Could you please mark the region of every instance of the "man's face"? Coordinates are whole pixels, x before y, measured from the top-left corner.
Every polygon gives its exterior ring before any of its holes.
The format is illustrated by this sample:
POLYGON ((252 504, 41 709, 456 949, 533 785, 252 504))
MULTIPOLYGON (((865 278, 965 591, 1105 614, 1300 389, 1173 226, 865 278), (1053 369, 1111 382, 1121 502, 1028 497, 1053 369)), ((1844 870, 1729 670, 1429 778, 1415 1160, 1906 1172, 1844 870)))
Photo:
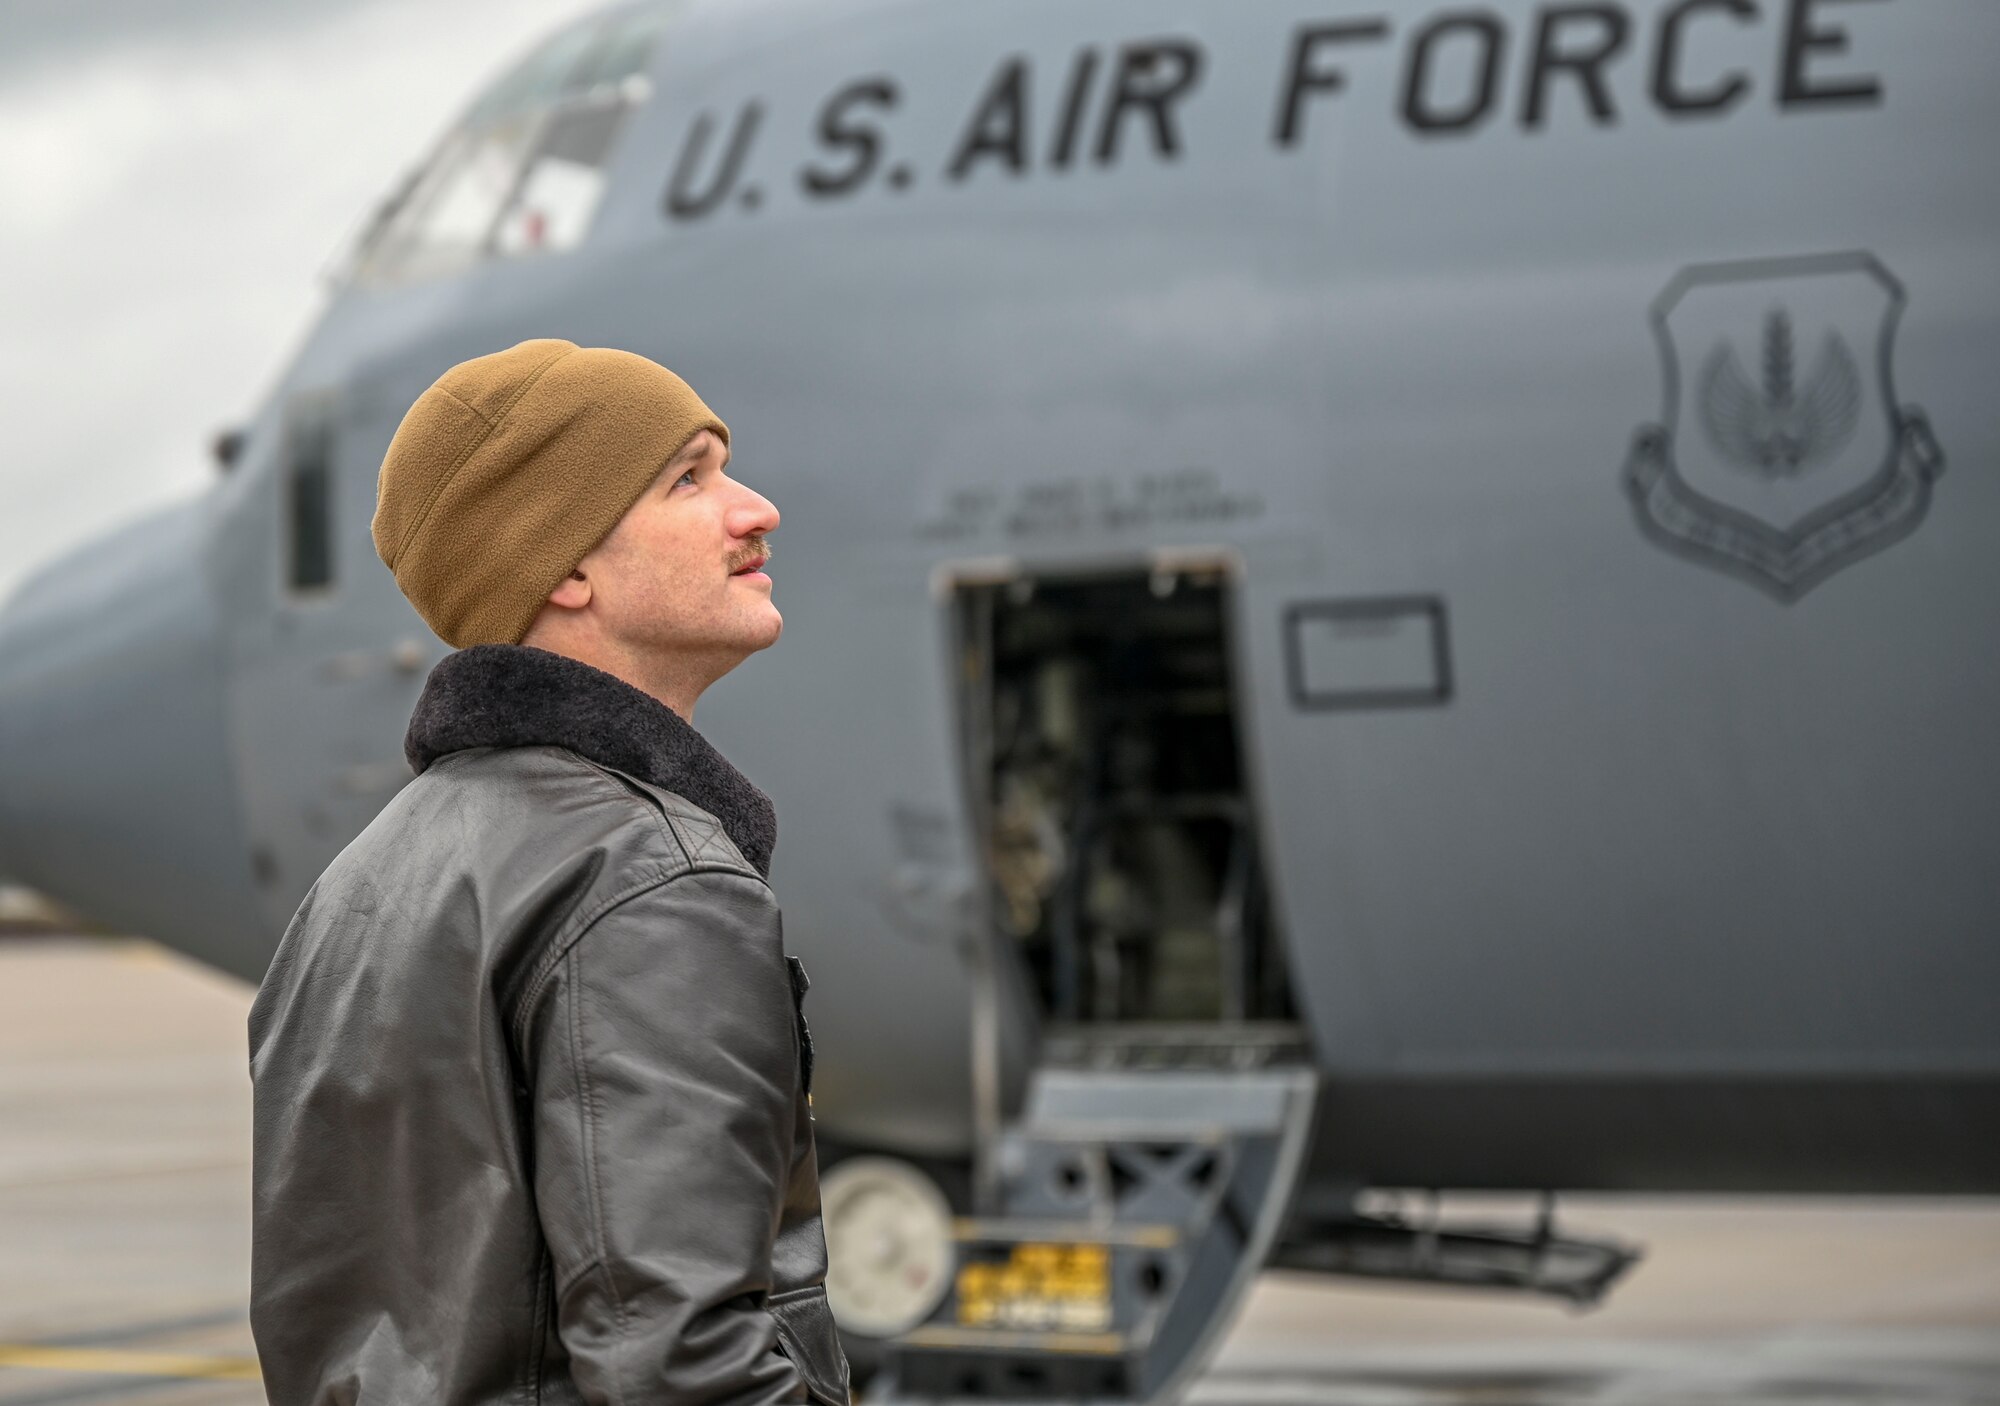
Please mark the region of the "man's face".
POLYGON ((780 514, 768 500, 725 474, 730 452, 714 432, 703 428, 675 455, 609 533, 578 566, 592 584, 592 597, 608 633, 626 647, 644 653, 706 658, 722 672, 779 638, 783 620, 772 599, 772 581, 759 568, 770 554, 762 536, 778 528, 780 514))

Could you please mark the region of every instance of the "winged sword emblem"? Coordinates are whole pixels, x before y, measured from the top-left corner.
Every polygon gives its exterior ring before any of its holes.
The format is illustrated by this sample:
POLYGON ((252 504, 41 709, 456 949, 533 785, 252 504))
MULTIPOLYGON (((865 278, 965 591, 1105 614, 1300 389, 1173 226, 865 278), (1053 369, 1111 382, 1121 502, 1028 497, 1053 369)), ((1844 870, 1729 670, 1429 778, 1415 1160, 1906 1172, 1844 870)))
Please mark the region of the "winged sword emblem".
POLYGON ((1665 373, 1662 416, 1636 428, 1622 476, 1641 531, 1665 549, 1747 580, 1784 602, 1794 602, 1835 572, 1902 539, 1922 523, 1945 458, 1920 407, 1899 399, 1890 375, 1895 331, 1905 303, 1904 285, 1871 254, 1860 250, 1692 265, 1673 275, 1648 312, 1665 373))
POLYGON ((1712 349, 1700 372, 1698 394, 1700 420, 1711 445, 1724 460, 1762 477, 1772 479, 1796 477, 1836 454, 1853 434, 1862 406, 1862 387, 1855 359, 1838 333, 1829 330, 1802 388, 1796 381, 1793 333, 1789 316, 1782 308, 1770 311, 1764 325, 1761 385, 1752 383, 1733 345, 1725 341, 1712 349))

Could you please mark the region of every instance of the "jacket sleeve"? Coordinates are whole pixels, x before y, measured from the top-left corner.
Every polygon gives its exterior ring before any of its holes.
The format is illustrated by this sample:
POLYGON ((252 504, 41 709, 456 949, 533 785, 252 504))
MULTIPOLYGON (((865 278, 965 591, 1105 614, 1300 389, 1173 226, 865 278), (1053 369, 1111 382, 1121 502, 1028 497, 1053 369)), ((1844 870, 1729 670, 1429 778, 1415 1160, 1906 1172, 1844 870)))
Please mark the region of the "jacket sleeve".
POLYGON ((772 1283, 771 1257, 794 1140, 799 1071, 795 1014, 776 903, 768 888, 745 875, 697 872, 649 888, 611 907, 572 944, 529 1012, 536 1194, 543 1231, 551 1251, 557 1329, 584 1401, 622 1406, 771 1406, 809 1399, 764 1305, 772 1283))

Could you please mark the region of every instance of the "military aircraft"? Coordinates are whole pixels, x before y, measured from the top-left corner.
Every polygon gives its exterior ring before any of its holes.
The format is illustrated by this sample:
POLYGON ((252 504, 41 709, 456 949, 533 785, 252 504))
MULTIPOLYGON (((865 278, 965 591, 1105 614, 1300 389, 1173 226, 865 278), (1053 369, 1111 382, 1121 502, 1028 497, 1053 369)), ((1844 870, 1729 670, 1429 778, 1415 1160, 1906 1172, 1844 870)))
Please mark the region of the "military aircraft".
POLYGON ((1520 1287, 1587 1303, 1629 1263, 1634 1247, 1522 1225, 1440 1225, 1384 1189, 1988 1192, 2000 1187, 2000 475, 2000 170, 1979 139, 2000 125, 2000 7, 1968 0, 1598 0, 1594 3, 942 4, 699 0, 612 8, 553 34, 485 92, 383 203, 342 264, 335 296, 253 419, 219 441, 213 487, 38 569, 0 615, 0 867, 99 921, 150 934, 254 982, 312 879, 408 778, 400 737, 427 668, 443 654, 375 557, 368 532, 379 460, 405 408, 447 366, 532 336, 631 348, 683 373, 733 426, 736 472, 782 507, 777 588, 786 637, 711 691, 699 724, 780 806, 775 884, 808 967, 836 1309, 904 1395, 1150 1398, 1184 1383, 1259 1265, 1520 1287))

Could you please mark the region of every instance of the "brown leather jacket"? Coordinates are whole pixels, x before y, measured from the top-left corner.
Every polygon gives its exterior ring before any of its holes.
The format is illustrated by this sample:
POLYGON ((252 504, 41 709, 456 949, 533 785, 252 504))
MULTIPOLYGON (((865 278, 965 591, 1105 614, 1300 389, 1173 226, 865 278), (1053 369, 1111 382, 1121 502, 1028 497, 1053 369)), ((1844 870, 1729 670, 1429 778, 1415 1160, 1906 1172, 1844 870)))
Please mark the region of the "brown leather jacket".
POLYGON ((780 912, 765 879, 774 832, 769 802, 674 713, 638 689, 580 662, 527 646, 481 645, 448 656, 435 668, 412 718, 405 751, 418 774, 320 876, 287 927, 248 1023, 254 1091, 252 1326, 273 1406, 571 1402, 849 1405, 847 1368, 826 1302, 802 967, 783 952, 780 912))

